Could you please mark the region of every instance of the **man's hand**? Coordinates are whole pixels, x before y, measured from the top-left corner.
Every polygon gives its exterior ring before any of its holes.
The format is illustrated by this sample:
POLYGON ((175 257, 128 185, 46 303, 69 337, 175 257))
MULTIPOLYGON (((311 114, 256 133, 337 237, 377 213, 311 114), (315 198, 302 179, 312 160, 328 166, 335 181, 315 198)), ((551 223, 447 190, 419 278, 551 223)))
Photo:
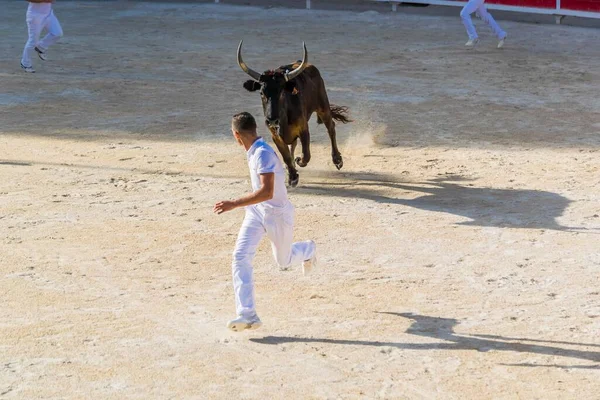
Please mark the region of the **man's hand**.
POLYGON ((233 210, 236 206, 234 202, 232 201, 222 201, 217 203, 216 203, 213 208, 213 212, 217 214, 221 214, 225 212, 233 210))
POLYGON ((257 191, 233 201, 223 201, 216 203, 212 211, 217 214, 221 214, 239 207, 245 207, 267 201, 273 198, 274 190, 274 173, 267 173, 263 174, 260 174, 260 180, 261 186, 257 191))

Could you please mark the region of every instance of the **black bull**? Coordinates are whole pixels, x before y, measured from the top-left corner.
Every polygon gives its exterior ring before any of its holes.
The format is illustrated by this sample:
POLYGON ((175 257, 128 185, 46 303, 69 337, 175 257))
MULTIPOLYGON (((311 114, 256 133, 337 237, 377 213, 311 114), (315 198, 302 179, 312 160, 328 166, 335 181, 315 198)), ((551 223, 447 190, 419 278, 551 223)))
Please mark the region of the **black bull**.
POLYGON ((317 68, 308 63, 307 49, 303 43, 304 55, 302 61, 292 64, 282 66, 274 70, 266 71, 261 74, 247 67, 242 58, 241 53, 242 42, 240 42, 237 53, 238 63, 244 72, 254 78, 243 83, 244 88, 251 92, 260 90, 266 124, 270 131, 273 139, 288 168, 289 180, 289 185, 293 187, 297 185, 299 178, 294 162, 301 167, 305 167, 310 160, 310 136, 308 123, 313 113, 317 112, 317 123, 325 125, 331 141, 332 151, 332 161, 339 171, 343 165, 343 160, 337 146, 336 139, 335 120, 345 123, 351 122, 347 116, 348 108, 330 105, 323 80, 317 68), (302 157, 294 158, 294 152, 299 137, 302 148, 302 157))

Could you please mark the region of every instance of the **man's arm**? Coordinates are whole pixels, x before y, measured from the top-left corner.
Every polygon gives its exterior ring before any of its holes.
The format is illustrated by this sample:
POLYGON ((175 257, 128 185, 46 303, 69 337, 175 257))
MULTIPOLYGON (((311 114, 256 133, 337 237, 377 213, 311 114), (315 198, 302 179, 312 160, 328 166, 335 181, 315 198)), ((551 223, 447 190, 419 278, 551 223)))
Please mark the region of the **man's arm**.
POLYGON ((220 214, 237 208, 260 203, 269 200, 273 198, 274 191, 275 173, 267 173, 263 174, 259 174, 261 186, 257 191, 232 201, 223 201, 216 203, 213 209, 213 212, 220 214))

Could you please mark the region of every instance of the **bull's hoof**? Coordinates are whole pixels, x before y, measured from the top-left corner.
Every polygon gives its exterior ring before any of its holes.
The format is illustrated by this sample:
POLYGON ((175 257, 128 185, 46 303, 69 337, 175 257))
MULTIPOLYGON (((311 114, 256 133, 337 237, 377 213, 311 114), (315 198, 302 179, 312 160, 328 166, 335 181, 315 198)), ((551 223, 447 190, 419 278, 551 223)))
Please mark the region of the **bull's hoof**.
POLYGON ((289 186, 293 188, 294 188, 298 185, 299 179, 299 175, 297 175, 293 178, 289 177, 289 186))
POLYGON ((335 157, 333 158, 333 162, 337 169, 338 170, 340 170, 343 166, 343 160, 341 156, 341 155, 337 157, 335 157))
POLYGON ((303 163, 300 157, 296 157, 295 160, 296 164, 300 167, 306 167, 307 165, 307 163, 303 163))

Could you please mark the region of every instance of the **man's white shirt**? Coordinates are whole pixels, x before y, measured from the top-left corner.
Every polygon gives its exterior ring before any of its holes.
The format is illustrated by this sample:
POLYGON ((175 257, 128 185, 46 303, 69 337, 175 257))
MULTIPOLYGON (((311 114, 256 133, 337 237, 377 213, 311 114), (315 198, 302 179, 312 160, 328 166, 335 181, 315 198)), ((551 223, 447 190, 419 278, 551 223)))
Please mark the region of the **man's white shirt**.
POLYGON ((252 187, 255 192, 261 188, 260 177, 261 174, 274 173, 274 190, 273 199, 257 204, 262 208, 282 209, 288 207, 289 203, 285 181, 286 175, 284 167, 272 147, 259 137, 247 151, 247 156, 250 173, 252 187))

